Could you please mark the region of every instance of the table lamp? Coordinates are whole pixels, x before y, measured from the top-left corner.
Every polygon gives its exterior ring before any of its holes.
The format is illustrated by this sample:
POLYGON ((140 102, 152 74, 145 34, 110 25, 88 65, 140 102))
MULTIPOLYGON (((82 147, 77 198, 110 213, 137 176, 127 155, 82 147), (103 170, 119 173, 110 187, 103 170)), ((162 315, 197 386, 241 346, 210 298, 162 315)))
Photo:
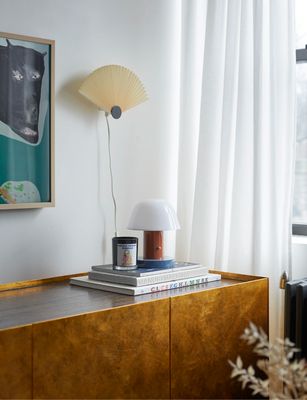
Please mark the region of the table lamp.
POLYGON ((144 230, 144 247, 143 256, 144 260, 163 260, 164 256, 163 251, 163 231, 175 230, 180 229, 178 218, 171 204, 165 200, 161 199, 151 199, 142 201, 135 206, 132 212, 127 229, 135 230, 144 230))

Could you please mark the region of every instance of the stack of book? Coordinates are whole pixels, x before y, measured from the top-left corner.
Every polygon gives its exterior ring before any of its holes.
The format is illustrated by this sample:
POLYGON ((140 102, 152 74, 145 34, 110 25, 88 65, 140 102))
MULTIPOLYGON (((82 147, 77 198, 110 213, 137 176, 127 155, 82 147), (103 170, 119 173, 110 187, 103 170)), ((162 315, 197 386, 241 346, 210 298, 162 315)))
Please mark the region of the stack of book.
POLYGON ((172 267, 151 268, 145 267, 139 267, 138 269, 130 271, 114 270, 112 265, 105 265, 93 266, 88 276, 73 278, 70 281, 71 284, 81 286, 129 295, 140 295, 201 284, 214 281, 221 279, 221 274, 209 273, 208 268, 196 263, 182 262, 175 262, 172 267))

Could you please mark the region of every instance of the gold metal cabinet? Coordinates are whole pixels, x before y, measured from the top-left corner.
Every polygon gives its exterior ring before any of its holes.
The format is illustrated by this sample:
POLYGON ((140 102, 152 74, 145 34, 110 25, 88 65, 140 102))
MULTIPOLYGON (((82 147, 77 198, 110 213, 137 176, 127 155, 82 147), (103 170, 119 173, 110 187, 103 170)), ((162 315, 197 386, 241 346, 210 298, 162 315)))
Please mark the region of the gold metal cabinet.
POLYGON ((169 398, 170 389, 169 376, 169 302, 167 299, 77 316, 33 325, 33 378, 34 386, 33 390, 34 398, 41 399, 109 399, 114 398, 153 399, 160 399, 169 398))
POLYGON ((263 278, 222 272, 222 280, 205 284, 135 297, 70 286, 67 280, 50 282, 40 286, 0 292, 0 399, 27 399, 32 397, 36 399, 165 399, 170 398, 177 399, 250 398, 250 392, 243 392, 236 380, 230 380, 231 369, 227 360, 235 360, 237 355, 241 355, 245 364, 256 363, 251 348, 238 338, 250 321, 268 330, 268 278, 263 278))
POLYGON ((237 355, 241 355, 244 363, 255 363, 255 357, 252 352, 252 347, 247 346, 239 339, 245 328, 251 321, 260 326, 266 331, 268 330, 268 279, 260 279, 252 281, 240 282, 232 286, 222 287, 200 292, 171 298, 171 388, 172 398, 179 399, 249 398, 251 392, 242 392, 241 385, 230 379, 231 369, 228 363, 229 359, 235 361, 237 355))
POLYGON ((0 330, 0 399, 32 399, 32 325, 28 326, 4 330, 0 330))

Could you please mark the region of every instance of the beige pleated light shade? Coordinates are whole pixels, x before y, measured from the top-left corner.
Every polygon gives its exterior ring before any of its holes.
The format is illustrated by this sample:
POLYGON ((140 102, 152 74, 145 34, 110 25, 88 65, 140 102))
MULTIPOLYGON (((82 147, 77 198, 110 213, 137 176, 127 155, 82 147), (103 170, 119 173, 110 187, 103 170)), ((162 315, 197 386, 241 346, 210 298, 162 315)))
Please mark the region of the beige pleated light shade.
POLYGON ((108 65, 99 68, 92 72, 85 80, 78 91, 100 109, 110 113, 113 107, 119 107, 122 112, 135 106, 147 100, 147 96, 143 84, 134 72, 120 65, 108 65))

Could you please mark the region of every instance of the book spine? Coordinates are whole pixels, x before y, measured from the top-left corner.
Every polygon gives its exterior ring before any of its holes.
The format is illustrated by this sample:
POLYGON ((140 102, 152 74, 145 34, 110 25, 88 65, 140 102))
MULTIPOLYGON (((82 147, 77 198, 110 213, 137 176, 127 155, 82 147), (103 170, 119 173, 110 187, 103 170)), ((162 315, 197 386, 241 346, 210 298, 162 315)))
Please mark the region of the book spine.
POLYGON ((104 272, 93 271, 89 271, 88 275, 89 279, 94 280, 112 283, 117 283, 127 285, 136 286, 137 281, 137 277, 115 274, 104 272))
POLYGON ((134 288, 134 295, 138 295, 158 292, 168 290, 174 289, 203 284, 221 279, 221 274, 207 274, 209 275, 194 277, 195 278, 184 279, 152 285, 138 287, 134 288))
POLYGON ((142 286, 171 281, 173 281, 191 278, 197 277, 208 274, 208 268, 204 267, 205 268, 200 268, 196 270, 189 270, 174 272, 166 274, 157 275, 145 277, 136 278, 137 280, 136 286, 142 286))
POLYGON ((200 268, 187 270, 168 273, 162 274, 153 275, 141 277, 134 277, 122 275, 116 275, 107 273, 90 271, 89 274, 89 279, 95 280, 106 281, 116 283, 120 283, 135 286, 142 286, 151 285, 159 283, 178 280, 196 277, 208 274, 208 267, 202 267, 200 268))

